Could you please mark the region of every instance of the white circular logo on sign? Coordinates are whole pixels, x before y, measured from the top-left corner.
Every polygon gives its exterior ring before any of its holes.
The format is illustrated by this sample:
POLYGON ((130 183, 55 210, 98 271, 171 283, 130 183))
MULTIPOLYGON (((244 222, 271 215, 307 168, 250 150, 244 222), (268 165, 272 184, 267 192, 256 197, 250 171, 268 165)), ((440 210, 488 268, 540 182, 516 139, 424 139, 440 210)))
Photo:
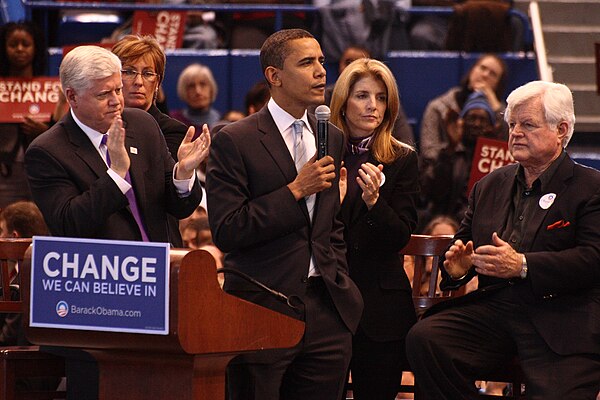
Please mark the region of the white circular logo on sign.
POLYGON ((40 112, 40 108, 39 105, 35 104, 32 104, 29 108, 29 113, 34 115, 39 113, 40 112))

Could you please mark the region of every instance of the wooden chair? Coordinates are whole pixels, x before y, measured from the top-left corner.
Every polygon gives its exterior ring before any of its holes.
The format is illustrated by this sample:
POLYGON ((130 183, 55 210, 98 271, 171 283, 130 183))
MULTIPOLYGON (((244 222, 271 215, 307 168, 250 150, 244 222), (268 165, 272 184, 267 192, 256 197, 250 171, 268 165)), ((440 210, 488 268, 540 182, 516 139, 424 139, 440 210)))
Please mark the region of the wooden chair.
MULTIPOLYGON (((43 400, 66 399, 66 392, 55 391, 61 378, 65 376, 64 360, 60 357, 40 351, 38 346, 9 346, 0 348, 0 399, 7 400, 43 400), (55 381, 56 386, 52 386, 55 381), (45 388, 50 385, 50 389, 45 388)), ((18 274, 11 282, 11 271, 15 265, 23 260, 24 255, 31 243, 31 239, 0 239, 0 314, 9 313, 24 313, 23 303, 19 290, 19 278, 18 274)))
MULTIPOLYGON (((419 319, 427 309, 432 306, 451 297, 462 295, 464 292, 464 286, 456 291, 442 291, 439 289, 440 271, 438 264, 440 259, 448 248, 452 240, 452 236, 446 235, 433 236, 429 235, 422 235, 412 234, 408 243, 399 253, 404 256, 405 264, 412 262, 414 267, 411 281, 413 301, 416 313, 419 319), (423 292, 422 287, 425 281, 427 288, 423 292)), ((423 396, 419 390, 417 382, 412 385, 402 383, 400 390, 401 393, 414 393, 415 400, 423 399, 423 396)), ((411 371, 407 365, 406 371, 411 371)))
MULTIPOLYGON (((452 241, 452 236, 412 235, 408 244, 401 251, 401 255, 414 257, 414 272, 412 282, 412 296, 418 318, 431 306, 452 297, 463 295, 465 291, 465 285, 455 291, 440 291, 439 286, 439 279, 440 275, 439 262, 452 241), (428 285, 426 293, 421 290, 422 282, 429 272, 427 270, 431 265, 431 271, 427 281, 428 285)), ((516 359, 492 375, 479 377, 481 380, 511 383, 515 389, 511 396, 497 396, 481 394, 481 398, 496 399, 522 399, 520 391, 524 376, 516 359)), ((418 385, 402 385, 401 392, 408 393, 415 393, 415 399, 423 398, 418 389, 418 385)))
POLYGON ((440 259, 444 254, 451 242, 453 236, 445 235, 434 236, 426 235, 420 235, 412 234, 408 243, 400 252, 404 257, 414 257, 414 270, 412 282, 412 295, 416 312, 419 317, 430 307, 449 298, 464 294, 464 286, 456 291, 439 291, 439 284, 440 270, 438 265, 440 259), (421 287, 425 277, 428 277, 428 287, 426 293, 422 293, 421 287), (427 271, 429 266, 431 266, 431 272, 427 271))

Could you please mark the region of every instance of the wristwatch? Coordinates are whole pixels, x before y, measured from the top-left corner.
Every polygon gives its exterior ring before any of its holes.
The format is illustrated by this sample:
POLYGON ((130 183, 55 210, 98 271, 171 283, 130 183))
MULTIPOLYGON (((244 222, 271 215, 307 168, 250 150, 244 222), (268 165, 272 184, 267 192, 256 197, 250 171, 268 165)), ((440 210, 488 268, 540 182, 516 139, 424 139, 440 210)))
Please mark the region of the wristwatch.
POLYGON ((527 277, 528 269, 527 261, 524 253, 522 256, 522 264, 520 273, 520 277, 521 279, 525 279, 527 277))

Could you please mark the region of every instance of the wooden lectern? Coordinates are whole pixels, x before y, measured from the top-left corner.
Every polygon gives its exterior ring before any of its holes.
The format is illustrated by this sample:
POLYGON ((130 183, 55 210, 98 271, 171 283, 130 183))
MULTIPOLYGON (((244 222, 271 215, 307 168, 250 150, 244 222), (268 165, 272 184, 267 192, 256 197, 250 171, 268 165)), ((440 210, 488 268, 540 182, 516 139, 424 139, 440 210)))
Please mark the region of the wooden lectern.
MULTIPOLYGON (((303 322, 227 294, 218 285, 214 259, 207 251, 171 250, 170 275, 170 319, 168 335, 154 335, 48 328, 26 327, 26 336, 33 344, 77 348, 88 352, 96 358, 99 364, 99 400, 127 399, 132 400, 162 399, 195 400, 225 399, 225 369, 230 360, 240 353, 261 351, 266 349, 293 347, 301 340, 304 330, 303 322)), ((22 269, 26 308, 25 322, 29 320, 30 254, 22 269)))

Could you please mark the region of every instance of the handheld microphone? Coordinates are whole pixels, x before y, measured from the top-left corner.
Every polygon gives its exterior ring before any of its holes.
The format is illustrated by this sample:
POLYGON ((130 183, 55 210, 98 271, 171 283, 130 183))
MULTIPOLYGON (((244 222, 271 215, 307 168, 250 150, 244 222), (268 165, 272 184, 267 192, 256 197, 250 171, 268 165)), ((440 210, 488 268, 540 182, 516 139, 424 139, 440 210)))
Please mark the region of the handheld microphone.
POLYGON ((326 156, 328 152, 328 123, 331 113, 329 107, 325 105, 320 105, 315 109, 315 114, 317 121, 317 159, 320 159, 326 156))

